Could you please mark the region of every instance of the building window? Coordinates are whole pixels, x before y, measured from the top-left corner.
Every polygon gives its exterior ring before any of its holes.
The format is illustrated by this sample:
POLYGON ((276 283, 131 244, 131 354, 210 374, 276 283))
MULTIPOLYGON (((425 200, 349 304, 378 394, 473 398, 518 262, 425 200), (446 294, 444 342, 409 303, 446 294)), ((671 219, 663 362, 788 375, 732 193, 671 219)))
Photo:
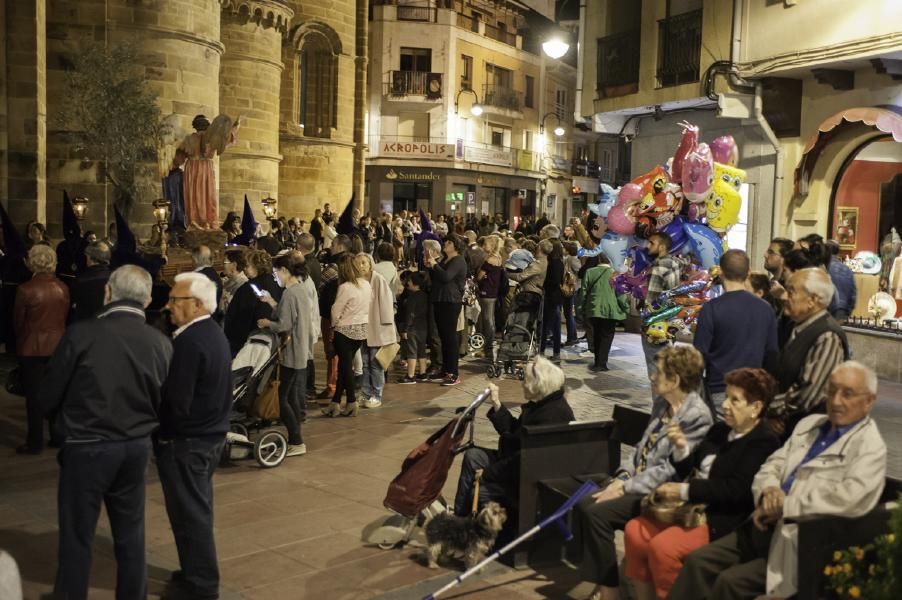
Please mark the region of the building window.
POLYGON ((487 83, 495 86, 509 89, 512 88, 512 70, 500 67, 489 62, 486 66, 486 73, 487 83))
POLYGON ((310 35, 305 38, 299 54, 298 68, 299 100, 298 121, 306 137, 330 138, 332 128, 337 127, 337 57, 333 54, 326 38, 320 35, 310 35))
POLYGON ((511 129, 500 125, 491 124, 489 125, 490 139, 490 143, 492 146, 502 148, 511 146, 511 129))
POLYGON ((427 48, 418 48, 402 47, 400 50, 400 70, 404 71, 427 72, 431 72, 431 49, 427 48))
POLYGON ((659 21, 657 78, 659 87, 675 86, 699 80, 701 42, 702 38, 702 24, 703 10, 699 9, 670 17, 659 21))
POLYGON ((408 113, 400 112, 398 119, 398 138, 402 141, 428 142, 430 138, 429 127, 429 112, 408 113))
POLYGON ((461 89, 472 89, 473 73, 473 59, 471 56, 461 55, 461 89))
POLYGON ((535 78, 526 74, 525 79, 525 94, 524 103, 525 107, 530 108, 534 108, 534 96, 535 78))
POLYGON ((555 106, 554 111, 556 115, 561 122, 565 122, 567 117, 568 109, 568 90, 561 88, 557 88, 555 96, 555 106))

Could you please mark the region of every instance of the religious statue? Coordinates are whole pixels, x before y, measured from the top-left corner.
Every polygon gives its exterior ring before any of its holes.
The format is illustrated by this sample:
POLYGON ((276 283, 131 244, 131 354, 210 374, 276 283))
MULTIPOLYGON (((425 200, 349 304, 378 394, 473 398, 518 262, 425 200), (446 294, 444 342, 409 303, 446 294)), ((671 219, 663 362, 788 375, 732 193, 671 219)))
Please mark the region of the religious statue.
POLYGON ((228 115, 218 115, 211 124, 204 115, 197 115, 191 123, 196 132, 186 137, 179 147, 187 156, 184 172, 184 188, 185 220, 188 225, 208 229, 214 227, 218 222, 218 207, 213 160, 216 154, 221 154, 230 146, 236 143, 241 121, 240 115, 234 122, 228 115))
POLYGON ((169 227, 171 232, 175 234, 177 238, 186 230, 186 221, 184 195, 184 173, 181 169, 187 160, 187 154, 182 148, 178 148, 175 152, 169 172, 163 179, 164 198, 170 202, 169 217, 169 227))

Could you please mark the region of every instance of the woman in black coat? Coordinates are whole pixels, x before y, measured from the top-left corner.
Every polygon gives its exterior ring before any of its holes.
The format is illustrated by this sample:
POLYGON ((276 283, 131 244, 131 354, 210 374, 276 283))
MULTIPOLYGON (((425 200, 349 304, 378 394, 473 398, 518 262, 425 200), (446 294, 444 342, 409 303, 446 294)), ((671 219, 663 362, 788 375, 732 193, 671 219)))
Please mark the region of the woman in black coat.
POLYGON ((452 386, 460 383, 458 368, 459 356, 459 345, 457 324, 462 308, 463 291, 465 286, 468 268, 462 253, 465 248, 463 240, 453 233, 445 237, 442 246, 445 258, 426 252, 425 265, 430 271, 430 300, 432 304, 436 327, 441 343, 442 365, 443 373, 440 380, 437 372, 431 373, 430 381, 438 381, 445 386, 452 386))
POLYGON ((635 581, 638 598, 666 598, 678 575, 686 556, 695 550, 733 531, 746 520, 755 508, 751 488, 754 477, 767 458, 780 447, 780 441, 762 418, 776 391, 776 381, 763 369, 742 368, 726 374, 726 398, 723 404, 725 421, 712 426, 700 444, 690 451, 678 426, 672 427, 666 432, 674 447, 671 459, 680 478, 693 477, 682 483, 664 483, 655 490, 656 498, 664 500, 684 500, 705 505, 706 523, 693 528, 662 524, 645 516, 635 518, 627 523, 625 530, 626 575, 635 581))
POLYGON ((564 383, 565 379, 562 369, 541 357, 537 358, 526 366, 523 384, 524 397, 529 401, 521 407, 521 417, 517 418, 500 402, 497 385, 489 384, 492 406, 487 415, 499 435, 498 450, 477 447, 471 448, 464 453, 455 501, 455 514, 462 516, 469 515, 472 508, 474 484, 477 472, 480 472, 479 507, 490 501, 497 501, 506 506, 516 503, 519 489, 521 427, 526 426, 564 424, 576 419, 565 397, 564 383))
POLYGON ((229 342, 233 358, 246 342, 251 332, 256 329, 258 319, 271 319, 273 310, 266 302, 261 303, 256 290, 268 292, 277 303, 281 297, 282 289, 275 280, 272 271, 272 258, 264 251, 250 251, 247 256, 247 263, 244 273, 249 280, 236 290, 228 306, 223 323, 224 331, 229 342))

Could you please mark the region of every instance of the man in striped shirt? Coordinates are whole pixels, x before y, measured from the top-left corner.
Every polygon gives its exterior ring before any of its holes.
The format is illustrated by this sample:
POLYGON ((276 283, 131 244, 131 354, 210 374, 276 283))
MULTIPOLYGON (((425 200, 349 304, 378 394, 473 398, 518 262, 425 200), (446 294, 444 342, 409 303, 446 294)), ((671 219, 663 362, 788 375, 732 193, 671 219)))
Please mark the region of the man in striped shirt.
POLYGON ((793 321, 794 327, 787 342, 781 350, 773 372, 780 385, 780 391, 769 407, 768 416, 782 418, 786 434, 790 433, 797 422, 812 412, 824 412, 824 392, 830 375, 835 367, 850 357, 847 339, 841 327, 826 311, 834 294, 834 288, 828 273, 820 268, 809 268, 797 271, 790 276, 786 284, 785 312, 793 321))

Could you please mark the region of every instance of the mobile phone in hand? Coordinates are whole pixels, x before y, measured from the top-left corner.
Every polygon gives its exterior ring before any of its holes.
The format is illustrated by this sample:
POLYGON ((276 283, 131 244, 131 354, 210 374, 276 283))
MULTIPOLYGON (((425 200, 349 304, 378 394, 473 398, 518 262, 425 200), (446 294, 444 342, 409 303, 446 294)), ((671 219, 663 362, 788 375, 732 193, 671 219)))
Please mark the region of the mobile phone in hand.
POLYGON ((251 282, 251 287, 253 291, 257 297, 262 297, 263 293, 259 288, 259 287, 252 283, 251 282))

